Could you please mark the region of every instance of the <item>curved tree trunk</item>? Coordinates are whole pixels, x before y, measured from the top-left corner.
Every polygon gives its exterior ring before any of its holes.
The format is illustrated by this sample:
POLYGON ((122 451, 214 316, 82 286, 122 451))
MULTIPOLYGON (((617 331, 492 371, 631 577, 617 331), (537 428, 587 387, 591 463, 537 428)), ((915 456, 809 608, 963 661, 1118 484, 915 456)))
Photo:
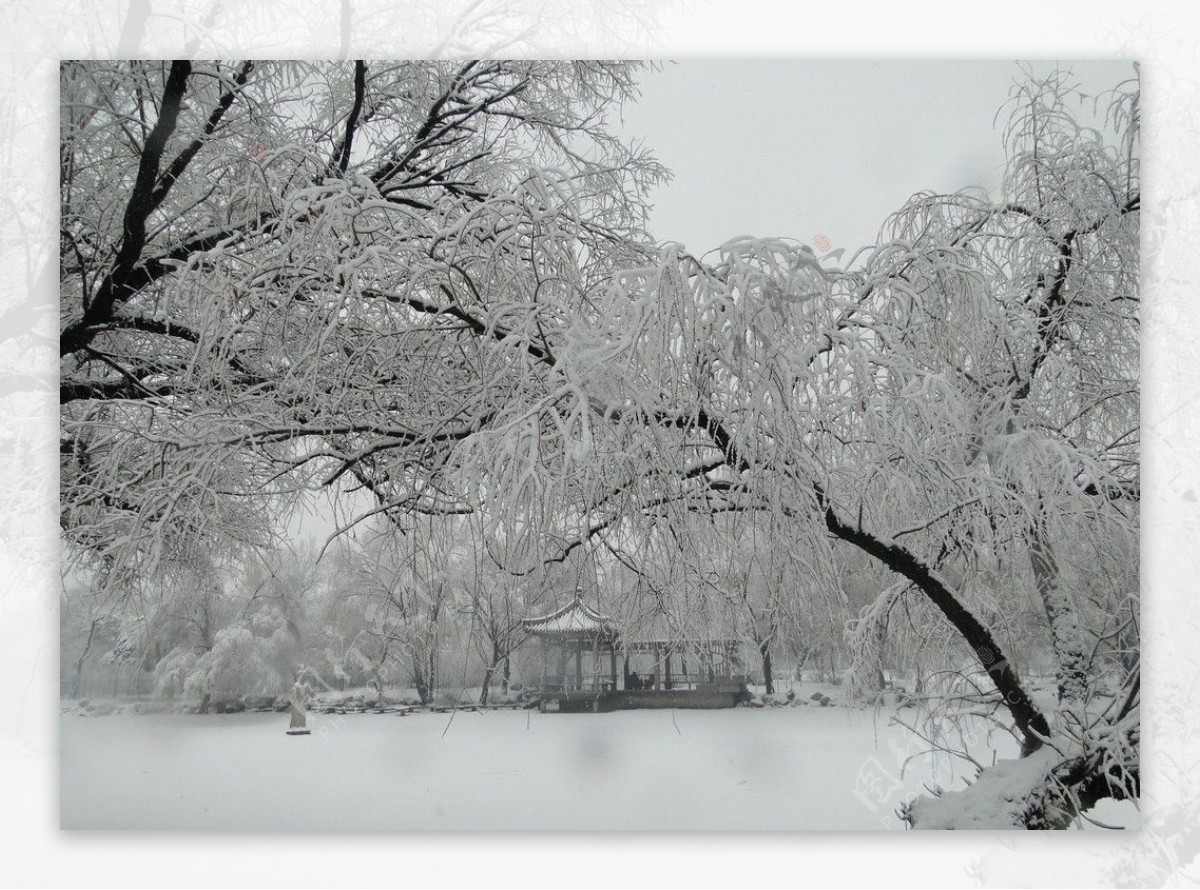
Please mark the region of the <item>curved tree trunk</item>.
POLYGON ((992 634, 966 607, 940 578, 906 549, 894 543, 886 543, 868 533, 842 522, 829 504, 822 491, 817 488, 819 503, 824 507, 826 524, 831 533, 876 558, 890 569, 908 579, 930 599, 972 649, 999 692, 1023 739, 1022 754, 1027 755, 1040 748, 1050 733, 1048 721, 1027 694, 1015 669, 1005 656, 992 634))

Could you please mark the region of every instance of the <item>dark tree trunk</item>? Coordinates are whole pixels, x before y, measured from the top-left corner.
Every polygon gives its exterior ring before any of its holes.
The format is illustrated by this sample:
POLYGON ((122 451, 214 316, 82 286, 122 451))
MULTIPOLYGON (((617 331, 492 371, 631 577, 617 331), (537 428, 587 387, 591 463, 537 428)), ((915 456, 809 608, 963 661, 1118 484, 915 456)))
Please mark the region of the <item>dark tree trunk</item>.
POLYGON ((479 705, 486 705, 488 701, 490 685, 493 674, 495 670, 494 666, 486 668, 484 674, 482 682, 482 689, 479 701, 479 705))
POLYGON ((100 619, 94 619, 91 623, 88 635, 84 649, 79 658, 76 665, 75 677, 73 685, 72 697, 77 699, 79 698, 82 684, 82 673, 85 660, 91 648, 96 628, 100 619))
POLYGON ((421 704, 427 705, 432 702, 432 683, 427 680, 425 672, 422 665, 423 655, 416 653, 413 656, 413 682, 421 704))
POLYGON ((821 490, 817 488, 818 501, 825 507, 826 525, 833 534, 877 559, 890 569, 911 581, 929 598, 971 648, 1001 695, 1002 699, 1023 739, 1022 754, 1027 755, 1040 748, 1050 733, 1048 722, 1026 693, 1015 670, 988 629, 960 602, 952 591, 909 551, 898 545, 886 543, 859 529, 842 522, 836 515, 821 490))
POLYGON ((774 694, 773 671, 769 640, 763 640, 759 645, 763 675, 763 680, 765 687, 766 694, 774 694))
POLYGON ((437 672, 436 651, 431 651, 429 655, 427 675, 428 695, 430 703, 434 700, 438 688, 437 681, 437 672))
POLYGON ((509 656, 497 641, 492 641, 492 664, 484 671, 480 701, 480 705, 487 705, 490 695, 490 685, 499 667, 503 666, 501 694, 508 695, 510 677, 509 673, 510 669, 509 656))

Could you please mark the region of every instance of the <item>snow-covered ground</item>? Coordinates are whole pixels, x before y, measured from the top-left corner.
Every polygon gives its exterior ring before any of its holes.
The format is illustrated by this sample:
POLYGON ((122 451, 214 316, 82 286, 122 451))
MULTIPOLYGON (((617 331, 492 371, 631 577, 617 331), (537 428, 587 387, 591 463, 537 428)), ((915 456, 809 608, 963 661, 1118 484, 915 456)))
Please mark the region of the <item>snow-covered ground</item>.
POLYGON ((892 810, 931 779, 952 788, 946 758, 906 760, 921 747, 905 729, 888 725, 889 712, 829 707, 783 707, 710 711, 637 711, 576 715, 507 710, 451 713, 310 715, 311 737, 286 736, 286 714, 63 716, 61 720, 61 825, 65 828, 360 829, 878 829, 901 827, 892 810))

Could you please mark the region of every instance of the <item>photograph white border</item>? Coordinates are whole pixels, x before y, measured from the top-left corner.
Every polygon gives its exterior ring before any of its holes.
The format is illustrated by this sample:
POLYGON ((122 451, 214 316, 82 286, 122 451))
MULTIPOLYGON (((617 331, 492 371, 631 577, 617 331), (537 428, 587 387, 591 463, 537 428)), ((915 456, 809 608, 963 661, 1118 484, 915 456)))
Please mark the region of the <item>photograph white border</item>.
POLYGON ((1196 534, 1200 512, 1200 313, 1195 295, 1200 257, 1200 11, 1186 4, 1006 2, 987 9, 924 1, 893 4, 700 0, 451 0, 444 2, 161 0, 19 0, 6 6, 0 72, 0 279, 0 531, 0 674, 6 681, 0 700, 0 883, 30 886, 820 886, 1194 885, 1200 872, 1187 837, 1196 831, 1198 745, 1191 732, 1200 711, 1200 622, 1195 602, 1200 560, 1196 534), (58 61, 66 57, 421 57, 435 55, 680 58, 691 57, 1137 59, 1143 63, 1146 167, 1143 224, 1143 549, 1145 708, 1143 714, 1144 830, 1134 833, 1091 832, 1070 838, 983 833, 950 836, 900 833, 416 834, 226 834, 62 832, 58 829, 57 412, 54 398, 55 238, 58 61))

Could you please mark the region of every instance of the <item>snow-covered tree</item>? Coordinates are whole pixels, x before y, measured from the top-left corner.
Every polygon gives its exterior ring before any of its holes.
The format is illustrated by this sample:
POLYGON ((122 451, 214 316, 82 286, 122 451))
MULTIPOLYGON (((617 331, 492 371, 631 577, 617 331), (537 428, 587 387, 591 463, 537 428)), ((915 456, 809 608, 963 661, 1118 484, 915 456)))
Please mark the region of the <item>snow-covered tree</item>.
MULTIPOLYGON (((1009 134, 1010 171, 1001 201, 972 194, 918 196, 890 223, 879 246, 851 270, 827 268, 806 248, 781 240, 743 239, 726 244, 711 264, 666 248, 656 262, 617 274, 599 313, 577 319, 563 336, 521 345, 559 386, 537 411, 471 440, 492 480, 488 509, 555 532, 537 542, 550 554, 563 528, 579 529, 567 548, 618 533, 626 539, 672 534, 685 552, 702 553, 706 540, 689 534, 688 516, 748 512, 788 520, 797 549, 857 548, 912 587, 945 631, 947 662, 978 673, 1028 754, 1048 747, 1056 758, 1013 818, 1026 825, 1058 825, 1101 795, 1137 795, 1137 669, 1099 672, 1094 659, 1115 631, 1104 608, 1136 597, 1137 471, 1137 224, 1139 207, 1136 84, 1117 91, 1107 132, 1078 125, 1070 89, 1054 78, 1018 92, 1009 134), (1041 635, 1052 657, 1056 694, 1052 708, 1038 701, 1005 647, 1007 616, 1029 613, 1029 601, 1040 603, 1041 635)), ((1135 605, 1118 609, 1127 639, 1135 605)))
POLYGON ((117 583, 207 546, 224 550, 264 544, 290 495, 305 485, 363 484, 387 511, 445 511, 453 498, 437 487, 455 444, 531 398, 529 373, 502 344, 533 339, 562 323, 562 310, 586 304, 603 273, 638 251, 645 188, 663 175, 651 158, 620 143, 606 131, 605 114, 633 90, 634 64, 598 62, 200 63, 70 62, 62 64, 61 288, 62 524, 72 553, 96 558, 117 583))

